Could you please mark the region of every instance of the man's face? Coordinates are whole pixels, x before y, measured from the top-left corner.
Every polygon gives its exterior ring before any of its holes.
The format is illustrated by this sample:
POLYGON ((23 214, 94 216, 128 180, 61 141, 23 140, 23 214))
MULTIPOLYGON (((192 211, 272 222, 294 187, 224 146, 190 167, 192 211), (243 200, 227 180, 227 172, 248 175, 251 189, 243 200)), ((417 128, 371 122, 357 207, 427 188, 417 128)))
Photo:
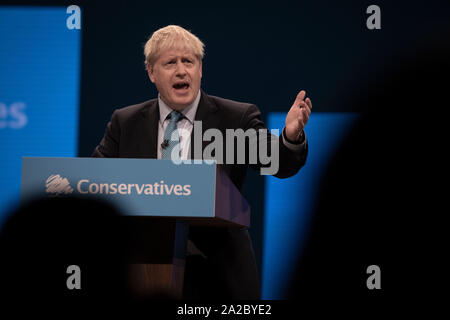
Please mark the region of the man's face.
POLYGON ((161 53, 159 57, 152 66, 148 66, 148 72, 151 82, 155 84, 159 92, 161 98, 167 105, 176 110, 181 111, 192 103, 195 99, 199 91, 202 75, 202 64, 193 53, 187 50, 171 49, 161 53))

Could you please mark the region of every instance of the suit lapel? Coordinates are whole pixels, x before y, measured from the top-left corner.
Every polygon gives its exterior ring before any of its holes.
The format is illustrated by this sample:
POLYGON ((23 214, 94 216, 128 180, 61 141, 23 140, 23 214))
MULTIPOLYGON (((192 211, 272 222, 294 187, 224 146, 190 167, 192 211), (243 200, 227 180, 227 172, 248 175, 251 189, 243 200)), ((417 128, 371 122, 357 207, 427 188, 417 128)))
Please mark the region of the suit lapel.
MULTIPOLYGON (((202 125, 202 137, 200 139, 202 142, 202 154, 205 147, 211 142, 202 140, 205 131, 211 128, 219 128, 220 119, 217 113, 219 109, 211 98, 205 93, 201 89, 201 96, 195 117, 195 121, 201 121, 202 125)), ((189 154, 189 158, 194 158, 193 153, 195 140, 194 135, 194 131, 193 129, 191 136, 190 150, 189 154)))
MULTIPOLYGON (((159 121, 159 113, 158 100, 156 99, 148 103, 150 104, 141 110, 141 121, 138 122, 136 126, 136 130, 138 133, 139 141, 139 156, 143 158, 157 158, 157 145, 159 121)), ((202 153, 206 146, 211 142, 202 140, 202 138, 205 131, 211 128, 219 128, 220 118, 217 113, 219 109, 211 98, 201 90, 201 96, 195 117, 195 121, 202 121, 202 137, 199 138, 202 142, 202 153)), ((194 145, 194 131, 192 131, 189 157, 192 158, 192 152, 194 145)))
POLYGON ((141 110, 141 120, 138 125, 136 129, 140 138, 141 136, 139 147, 139 154, 144 158, 157 158, 157 146, 158 132, 159 110, 157 99, 150 102, 149 106, 141 110))

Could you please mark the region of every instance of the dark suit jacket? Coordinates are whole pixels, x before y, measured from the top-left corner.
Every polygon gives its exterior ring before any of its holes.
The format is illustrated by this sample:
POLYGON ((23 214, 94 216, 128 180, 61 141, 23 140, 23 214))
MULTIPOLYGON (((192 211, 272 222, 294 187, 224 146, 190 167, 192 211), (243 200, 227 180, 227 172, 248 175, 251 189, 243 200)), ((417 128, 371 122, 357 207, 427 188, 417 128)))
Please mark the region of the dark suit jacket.
MULTIPOLYGON (((191 227, 188 238, 206 255, 208 260, 201 270, 205 274, 197 275, 195 280, 190 279, 191 274, 194 279, 195 271, 189 269, 189 259, 186 265, 185 284, 188 288, 192 285, 203 289, 206 297, 216 297, 238 299, 258 299, 260 295, 260 288, 258 275, 251 242, 247 229, 219 228, 210 229, 199 227, 191 227)), ((93 157, 138 158, 157 158, 157 143, 159 114, 158 99, 153 99, 143 103, 116 110, 107 126, 104 137, 93 153, 93 157)), ((259 110, 255 105, 237 102, 208 95, 202 92, 195 118, 196 121, 202 121, 202 131, 212 128, 218 129, 225 135, 225 129, 245 129, 253 128, 257 130, 265 127, 259 110)), ((294 175, 306 161, 307 151, 307 143, 303 150, 297 153, 293 152, 282 143, 280 134, 279 151, 279 159, 280 167, 278 172, 275 176, 282 178, 294 175)), ((238 189, 241 190, 248 164, 226 164, 222 167, 238 189)), ((202 293, 196 293, 193 297, 203 297, 202 293)), ((209 142, 202 142, 204 150, 209 142)), ((194 142, 192 133, 191 146, 192 151, 194 142)), ((251 165, 258 168, 260 164, 251 165)), ((226 155, 226 150, 224 150, 224 160, 226 155)))

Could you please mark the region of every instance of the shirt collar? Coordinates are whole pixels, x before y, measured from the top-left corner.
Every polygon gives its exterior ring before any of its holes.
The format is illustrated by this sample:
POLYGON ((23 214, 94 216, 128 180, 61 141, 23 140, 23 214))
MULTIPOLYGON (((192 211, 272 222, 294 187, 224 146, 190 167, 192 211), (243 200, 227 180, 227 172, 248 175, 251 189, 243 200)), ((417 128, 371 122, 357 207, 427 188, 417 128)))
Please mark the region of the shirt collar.
MULTIPOLYGON (((191 104, 181 111, 180 111, 184 116, 186 118, 193 124, 195 119, 195 115, 197 110, 201 95, 200 90, 199 91, 196 98, 195 99, 192 104, 191 104)), ((158 100, 160 119, 161 125, 167 117, 169 113, 170 113, 174 110, 168 106, 161 98, 159 94, 158 95, 158 100)))

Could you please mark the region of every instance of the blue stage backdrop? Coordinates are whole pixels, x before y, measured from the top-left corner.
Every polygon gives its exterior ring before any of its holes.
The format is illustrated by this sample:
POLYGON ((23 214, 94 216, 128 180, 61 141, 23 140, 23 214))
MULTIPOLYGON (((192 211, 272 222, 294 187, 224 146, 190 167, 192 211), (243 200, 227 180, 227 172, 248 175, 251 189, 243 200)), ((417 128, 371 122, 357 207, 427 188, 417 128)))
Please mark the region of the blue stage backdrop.
MULTIPOLYGON (((294 272, 297 260, 307 236, 310 225, 310 220, 316 207, 316 201, 322 181, 322 177, 326 170, 330 160, 358 117, 356 113, 312 113, 305 131, 309 144, 309 152, 306 165, 293 177, 286 179, 278 179, 267 175, 265 190, 265 210, 262 265, 262 299, 285 299, 285 291, 294 272)), ((283 130, 286 114, 281 113, 271 113, 268 117, 268 128, 283 130)))
POLYGON ((18 7, 0 6, 0 156, 0 226, 4 220, 6 213, 19 202, 21 156, 76 156, 77 151, 79 96, 79 86, 81 33, 79 28, 69 29, 66 23, 71 14, 66 12, 67 7, 18 7))

